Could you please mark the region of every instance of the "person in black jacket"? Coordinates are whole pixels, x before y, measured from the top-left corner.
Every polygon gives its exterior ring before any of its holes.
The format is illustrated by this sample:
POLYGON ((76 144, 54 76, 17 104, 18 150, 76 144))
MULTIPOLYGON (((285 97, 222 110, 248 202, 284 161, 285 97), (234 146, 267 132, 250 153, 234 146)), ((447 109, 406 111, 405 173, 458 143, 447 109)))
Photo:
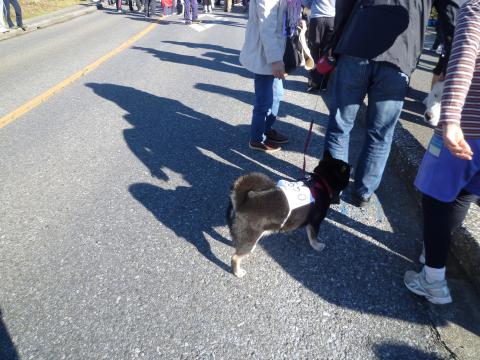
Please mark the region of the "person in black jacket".
POLYGON ((444 11, 438 14, 437 27, 436 25, 437 37, 443 46, 436 66, 432 71, 433 73, 431 85, 432 89, 436 82, 444 80, 446 70, 450 55, 456 21, 459 6, 464 3, 464 0, 452 0, 457 6, 450 6, 448 13, 444 11))
POLYGON ((380 183, 389 154, 395 125, 400 115, 411 75, 416 66, 423 47, 424 33, 432 5, 436 8, 445 25, 453 27, 454 19, 452 15, 459 6, 452 0, 336 0, 335 37, 332 45, 334 53, 338 60, 332 84, 333 95, 329 105, 329 122, 325 139, 325 155, 347 161, 349 156, 349 135, 354 123, 358 109, 368 94, 368 106, 366 114, 366 139, 359 155, 354 177, 353 203, 357 206, 366 206, 380 183))

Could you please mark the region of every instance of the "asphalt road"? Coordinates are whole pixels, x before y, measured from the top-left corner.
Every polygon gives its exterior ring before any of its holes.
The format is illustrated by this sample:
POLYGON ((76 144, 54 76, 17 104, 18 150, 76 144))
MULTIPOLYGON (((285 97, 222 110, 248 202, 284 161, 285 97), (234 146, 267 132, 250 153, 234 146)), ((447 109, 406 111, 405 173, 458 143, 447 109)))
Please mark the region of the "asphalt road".
MULTIPOLYGON (((432 327, 425 301, 411 295, 403 286, 403 272, 419 267, 420 214, 398 175, 390 166, 372 207, 362 211, 348 204, 348 190, 341 205, 332 208, 320 234, 328 247, 319 255, 311 250, 304 230, 267 237, 245 263, 246 277, 237 280, 228 270, 232 250, 224 216, 230 183, 246 171, 261 171, 275 179, 300 176, 303 146, 311 117, 316 121, 307 167, 313 168, 322 150, 326 108, 321 97, 305 93, 304 73, 288 76, 278 129, 290 135, 292 142, 274 156, 252 152, 247 145, 253 96, 251 75, 237 63, 246 21, 242 13, 215 13, 197 27, 184 26, 174 15, 127 49, 0 131, 0 359, 346 359, 443 359, 451 357, 432 327)), ((100 11, 63 24, 0 43, 0 117, 101 57, 149 25, 142 17, 129 14, 119 15, 100 11)), ((356 128, 352 141, 353 149, 360 147, 362 130, 356 128)))

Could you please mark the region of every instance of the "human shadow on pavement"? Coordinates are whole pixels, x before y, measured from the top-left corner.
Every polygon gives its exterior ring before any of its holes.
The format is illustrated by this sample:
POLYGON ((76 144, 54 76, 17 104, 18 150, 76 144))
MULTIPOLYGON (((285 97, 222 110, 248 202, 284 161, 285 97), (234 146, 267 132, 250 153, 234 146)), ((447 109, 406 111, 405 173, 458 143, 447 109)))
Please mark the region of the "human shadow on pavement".
POLYGON ((18 360, 20 359, 15 346, 12 341, 8 331, 2 319, 1 310, 0 311, 0 359, 5 360, 18 360))
POLYGON ((170 62, 198 67, 204 69, 210 69, 216 71, 239 75, 248 78, 252 78, 252 74, 244 68, 237 62, 238 66, 236 66, 220 61, 211 60, 198 57, 171 52, 136 46, 132 49, 144 51, 154 56, 162 61, 170 62))
MULTIPOLYGON (((282 117, 287 115, 305 122, 309 122, 313 119, 318 126, 326 127, 327 116, 319 111, 311 110, 286 101, 282 99, 279 110, 278 116, 274 126, 279 131, 289 135, 290 142, 284 147, 290 151, 303 153, 307 137, 308 131, 301 127, 297 126, 291 122, 282 121, 282 117)), ((254 100, 254 93, 243 90, 238 90, 212 84, 198 83, 193 86, 199 90, 228 97, 249 104, 253 104, 254 100)), ((317 157, 322 153, 319 148, 323 142, 323 136, 312 132, 309 147, 306 152, 317 157)))
MULTIPOLYGON (((132 153, 145 165, 152 175, 152 181, 134 183, 128 188, 131 195, 155 216, 159 222, 196 248, 200 254, 223 270, 230 272, 230 266, 212 252, 211 240, 230 243, 215 227, 225 227, 225 213, 230 185, 237 177, 250 171, 262 171, 274 179, 279 177, 257 164, 265 163, 272 169, 280 169, 285 175, 298 174, 298 167, 270 155, 259 153, 243 155, 243 143, 249 132, 198 112, 176 100, 156 96, 127 86, 89 83, 89 87, 99 96, 113 102, 126 111, 125 119, 132 127, 124 130, 123 136, 132 153), (179 174, 181 186, 176 184, 170 173, 179 174)), ((314 252, 309 246, 304 230, 286 234, 276 234, 262 240, 261 245, 284 270, 306 288, 332 304, 348 309, 425 325, 430 322, 424 307, 419 307, 419 300, 409 294, 402 282, 403 271, 412 267, 413 249, 408 214, 404 197, 387 188, 379 192, 380 204, 396 204, 395 208, 384 209, 392 228, 391 232, 377 229, 376 221, 385 221, 375 211, 367 216, 368 221, 355 219, 351 208, 344 203, 331 209, 327 220, 321 226, 320 235, 327 245, 327 249, 320 253, 314 252), (366 234, 377 240, 379 245, 368 240, 361 234, 366 234)))
MULTIPOLYGON (((291 116, 303 121, 310 122, 313 118, 317 124, 324 125, 327 119, 327 115, 317 111, 313 110, 288 102, 285 96, 280 103, 279 117, 287 115, 291 116)), ((249 104, 253 104, 254 98, 254 94, 251 92, 243 90, 238 90, 225 87, 218 85, 203 83, 197 83, 194 87, 199 90, 226 96, 243 102, 249 104)))
POLYGON ((414 348, 407 344, 395 343, 383 343, 379 344, 376 344, 372 347, 377 359, 382 360, 410 359, 421 360, 443 360, 444 358, 434 353, 428 353, 423 351, 419 349, 414 348))
POLYGON ((179 41, 173 41, 165 40, 161 42, 163 43, 175 45, 182 46, 194 49, 201 49, 212 50, 217 52, 226 53, 239 56, 240 54, 240 50, 234 49, 212 44, 202 43, 183 42, 179 41))
POLYGON ((247 149, 248 129, 233 126, 196 111, 176 100, 157 96, 129 87, 119 85, 90 83, 86 85, 98 95, 115 103, 127 112, 125 119, 133 126, 123 132, 126 143, 135 156, 146 166, 152 177, 151 183, 144 182, 132 184, 129 189, 131 195, 153 214, 160 222, 197 248, 203 256, 224 270, 230 272, 230 267, 213 253, 208 238, 210 237, 222 243, 230 244, 230 240, 220 235, 213 227, 226 225, 226 210, 230 186, 237 177, 249 171, 261 171, 268 174, 268 170, 257 164, 267 163, 271 167, 279 169, 288 174, 299 173, 298 168, 282 160, 263 153, 253 153, 248 149, 246 155, 241 154, 247 149), (170 173, 178 174, 181 178, 180 185, 174 185, 170 173))

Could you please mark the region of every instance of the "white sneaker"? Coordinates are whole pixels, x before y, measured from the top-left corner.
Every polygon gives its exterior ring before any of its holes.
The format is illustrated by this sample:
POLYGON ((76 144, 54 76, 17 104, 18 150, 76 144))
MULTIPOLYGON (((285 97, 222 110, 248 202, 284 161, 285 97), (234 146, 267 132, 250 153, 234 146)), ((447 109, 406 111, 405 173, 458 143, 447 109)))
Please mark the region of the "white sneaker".
POLYGON ((0 33, 5 33, 9 32, 9 29, 5 27, 0 25, 0 33))
POLYGON ((452 297, 451 299, 450 292, 446 280, 436 281, 430 284, 426 280, 425 275, 425 271, 423 268, 422 271, 418 273, 414 271, 407 271, 404 276, 404 282, 407 288, 412 292, 418 295, 423 296, 429 301, 434 304, 447 304, 452 302, 452 297))

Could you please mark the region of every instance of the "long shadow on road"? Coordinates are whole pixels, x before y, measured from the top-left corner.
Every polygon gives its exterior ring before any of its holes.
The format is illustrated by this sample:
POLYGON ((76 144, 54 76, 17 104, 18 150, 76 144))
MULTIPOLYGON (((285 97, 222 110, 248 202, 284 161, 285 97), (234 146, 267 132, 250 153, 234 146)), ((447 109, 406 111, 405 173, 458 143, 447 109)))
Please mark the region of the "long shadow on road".
MULTIPOLYGON (((205 258, 226 271, 230 271, 229 266, 212 252, 209 237, 224 244, 231 242, 216 231, 215 227, 225 225, 225 211, 230 184, 239 176, 250 171, 270 172, 273 178, 278 178, 278 172, 291 176, 298 173, 298 168, 280 159, 266 154, 244 155, 238 146, 243 143, 249 131, 241 126, 234 126, 199 112, 175 100, 157 96, 129 87, 110 84, 92 84, 87 84, 97 95, 115 103, 128 112, 125 118, 133 127, 123 131, 124 138, 129 148, 157 179, 174 182, 169 177, 170 171, 181 175, 183 185, 170 188, 143 182, 132 184, 129 189, 130 193, 162 223, 178 236, 192 244, 205 258), (267 163, 270 171, 260 166, 267 163)), ((327 250, 319 254, 313 252, 309 246, 303 231, 268 237, 260 244, 283 268, 286 272, 305 287, 325 300, 340 307, 413 323, 430 324, 425 309, 409 295, 402 282, 403 272, 412 266, 413 246, 409 222, 412 218, 407 209, 408 202, 394 190, 384 186, 379 192, 380 206, 384 205, 385 216, 393 231, 386 231, 376 228, 375 219, 382 217, 374 212, 361 217, 347 204, 332 208, 327 220, 322 224, 321 233, 327 243, 327 250), (370 241, 361 235, 367 235, 379 243, 370 241)))
POLYGON ((117 104, 129 113, 124 117, 133 127, 124 131, 124 138, 130 149, 149 170, 153 177, 167 182, 171 180, 168 174, 172 171, 182 176, 182 183, 188 183, 172 190, 148 183, 137 183, 130 186, 131 195, 145 206, 159 221, 172 230, 180 237, 193 244, 202 255, 226 271, 231 269, 213 254, 207 235, 223 243, 231 243, 215 231, 214 226, 225 226, 225 213, 229 188, 234 179, 248 171, 260 171, 256 162, 268 162, 270 166, 281 169, 283 173, 298 173, 298 168, 266 154, 259 154, 254 161, 249 160, 249 156, 242 156, 243 149, 238 149, 239 144, 245 144, 248 130, 233 126, 196 111, 176 100, 155 96, 133 88, 110 84, 87 84, 96 94, 117 104))
POLYGON ((238 64, 238 57, 233 55, 227 55, 218 51, 217 56, 215 56, 211 52, 207 54, 212 60, 194 56, 181 54, 149 48, 134 46, 133 49, 140 50, 150 54, 162 61, 170 62, 197 67, 204 69, 208 69, 216 71, 223 72, 230 74, 236 74, 244 77, 251 78, 252 74, 238 64), (225 63, 224 60, 228 60, 225 63))

